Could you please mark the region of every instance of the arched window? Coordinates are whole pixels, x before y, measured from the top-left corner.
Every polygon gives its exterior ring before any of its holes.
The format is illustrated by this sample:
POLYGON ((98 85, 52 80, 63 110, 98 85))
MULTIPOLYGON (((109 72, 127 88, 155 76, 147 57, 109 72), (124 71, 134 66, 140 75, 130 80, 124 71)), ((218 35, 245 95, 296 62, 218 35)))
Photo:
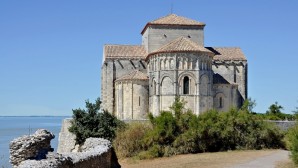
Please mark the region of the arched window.
POLYGON ((185 76, 187 77, 184 77, 183 82, 183 94, 189 94, 189 86, 190 82, 189 77, 185 76))
POLYGON ((221 96, 219 99, 219 108, 223 108, 223 98, 221 96))

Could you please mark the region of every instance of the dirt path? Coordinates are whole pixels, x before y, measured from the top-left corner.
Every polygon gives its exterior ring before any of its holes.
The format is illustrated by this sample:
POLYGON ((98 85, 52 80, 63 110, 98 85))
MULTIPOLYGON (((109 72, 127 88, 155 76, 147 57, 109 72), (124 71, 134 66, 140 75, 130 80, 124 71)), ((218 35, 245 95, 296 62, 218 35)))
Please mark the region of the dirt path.
POLYGON ((289 152, 288 151, 280 150, 275 151, 277 152, 264 156, 260 157, 256 159, 250 160, 250 161, 235 165, 230 168, 275 168, 276 163, 282 161, 288 160, 289 156, 289 152))
POLYGON ((265 168, 274 167, 276 161, 288 160, 288 152, 281 150, 261 150, 259 151, 235 151, 225 152, 207 153, 195 154, 181 155, 165 158, 161 158, 150 160, 134 160, 130 159, 120 160, 120 163, 123 168, 169 168, 167 167, 176 168, 198 168, 196 167, 205 168, 256 168, 260 167, 265 168))

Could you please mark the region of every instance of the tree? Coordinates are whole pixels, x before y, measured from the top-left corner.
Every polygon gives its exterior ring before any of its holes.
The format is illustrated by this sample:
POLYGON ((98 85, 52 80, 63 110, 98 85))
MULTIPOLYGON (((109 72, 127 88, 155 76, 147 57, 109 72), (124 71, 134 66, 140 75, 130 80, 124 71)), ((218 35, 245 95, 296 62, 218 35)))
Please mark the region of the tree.
POLYGON ((124 123, 108 112, 104 110, 103 112, 100 112, 100 108, 101 102, 99 97, 95 102, 96 103, 90 103, 89 100, 86 100, 86 110, 84 109, 76 109, 72 110, 73 112, 73 119, 71 122, 72 126, 68 130, 76 135, 76 143, 78 144, 82 144, 87 138, 92 137, 97 137, 104 138, 109 140, 113 140, 115 137, 115 133, 117 128, 122 126, 125 124, 124 123))
POLYGON ((275 102, 275 104, 272 104, 269 108, 269 109, 266 113, 266 114, 270 114, 277 115, 283 113, 280 111, 284 108, 280 105, 278 105, 278 102, 275 102))
POLYGON ((284 109, 283 108, 282 106, 277 103, 279 102, 274 102, 276 103, 272 104, 266 112, 266 113, 269 117, 269 119, 277 120, 282 119, 284 119, 285 118, 284 114, 280 111, 284 109))
POLYGON ((253 110, 256 105, 256 101, 251 99, 252 98, 249 98, 245 100, 241 108, 242 111, 245 111, 251 113, 255 113, 253 110))

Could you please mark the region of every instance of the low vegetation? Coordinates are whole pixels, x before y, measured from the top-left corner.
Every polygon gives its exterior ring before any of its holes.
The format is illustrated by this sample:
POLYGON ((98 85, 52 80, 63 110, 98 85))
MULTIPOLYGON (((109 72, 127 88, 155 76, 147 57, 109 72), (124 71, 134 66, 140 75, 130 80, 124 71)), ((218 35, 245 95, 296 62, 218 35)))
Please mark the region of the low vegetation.
POLYGON ((98 98, 95 103, 90 103, 87 99, 86 104, 86 110, 84 109, 74 109, 73 112, 73 120, 71 121, 72 125, 68 130, 76 135, 76 143, 78 144, 82 144, 85 140, 86 139, 90 137, 98 137, 107 139, 112 141, 115 137, 116 131, 119 128, 124 127, 124 123, 116 118, 116 117, 104 110, 101 113, 100 110, 101 100, 98 98))
POLYGON ((280 130, 277 126, 268 122, 262 120, 267 119, 278 119, 285 118, 281 111, 282 107, 276 103, 270 106, 266 114, 262 115, 253 112, 254 101, 247 100, 240 109, 231 109, 227 112, 220 112, 215 110, 211 110, 197 116, 190 111, 184 108, 186 102, 177 96, 169 111, 164 111, 158 116, 149 115, 149 121, 145 122, 126 124, 118 119, 114 116, 106 111, 99 112, 101 103, 99 97, 94 104, 86 100, 86 109, 73 109, 73 115, 72 126, 68 129, 76 135, 76 144, 82 144, 88 137, 101 137, 113 141, 113 145, 119 158, 129 157, 135 157, 141 159, 145 159, 182 154, 206 152, 212 152, 242 149, 285 148, 284 142, 292 154, 291 157, 296 165, 298 165, 298 125, 289 130, 284 141, 285 133, 280 130))
POLYGON ((291 151, 291 158, 297 167, 298 165, 298 124, 296 124, 296 126, 290 129, 287 134, 286 136, 286 140, 287 148, 288 149, 291 151))
POLYGON ((240 110, 232 109, 227 112, 219 112, 215 110, 212 110, 197 116, 190 111, 191 110, 184 109, 185 102, 178 97, 176 97, 174 102, 169 111, 162 111, 160 115, 156 117, 149 115, 150 123, 142 123, 132 124, 117 133, 117 137, 114 141, 114 146, 119 157, 136 157, 143 159, 181 154, 204 152, 211 152, 241 149, 283 148, 284 146, 283 141, 284 133, 274 125, 259 119, 257 116, 252 114, 250 110, 251 105, 247 101, 240 110))

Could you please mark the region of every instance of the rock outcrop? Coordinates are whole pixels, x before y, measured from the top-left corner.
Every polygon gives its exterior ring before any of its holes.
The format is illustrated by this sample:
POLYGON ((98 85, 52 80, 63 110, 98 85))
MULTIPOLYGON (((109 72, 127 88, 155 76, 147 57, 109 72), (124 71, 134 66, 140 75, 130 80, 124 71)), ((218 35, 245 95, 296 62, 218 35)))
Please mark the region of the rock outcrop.
POLYGON ((48 152, 52 152, 54 150, 52 149, 50 144, 51 140, 55 138, 54 134, 48 131, 43 129, 39 129, 32 135, 27 135, 17 138, 10 142, 10 163, 11 163, 13 167, 17 167, 22 161, 30 159, 38 160, 45 159, 48 152))
POLYGON ((24 168, 49 168, 47 167, 56 168, 102 168, 106 168, 108 167, 117 168, 121 167, 118 162, 118 160, 113 148, 111 142, 105 139, 99 138, 89 138, 80 146, 75 144, 75 135, 69 132, 68 129, 69 128, 71 119, 64 119, 59 137, 58 153, 52 153, 53 150, 50 145, 50 141, 55 137, 53 134, 46 130, 39 130, 34 134, 30 136, 23 136, 19 138, 14 139, 10 144, 10 157, 13 167, 24 168))
POLYGON ((31 167, 38 168, 49 168, 47 167, 56 168, 82 168, 86 167, 91 168, 105 168, 110 167, 117 168, 121 167, 118 162, 115 154, 111 146, 111 142, 107 140, 100 138, 88 138, 82 146, 80 146, 80 152, 70 152, 61 154, 55 153, 49 153, 46 159, 38 160, 26 160, 21 163, 17 168, 27 168, 31 167))

